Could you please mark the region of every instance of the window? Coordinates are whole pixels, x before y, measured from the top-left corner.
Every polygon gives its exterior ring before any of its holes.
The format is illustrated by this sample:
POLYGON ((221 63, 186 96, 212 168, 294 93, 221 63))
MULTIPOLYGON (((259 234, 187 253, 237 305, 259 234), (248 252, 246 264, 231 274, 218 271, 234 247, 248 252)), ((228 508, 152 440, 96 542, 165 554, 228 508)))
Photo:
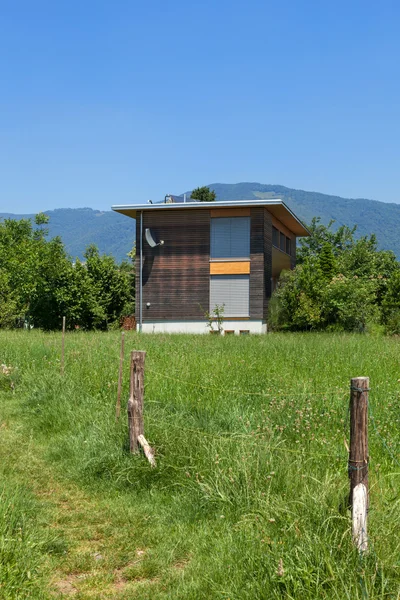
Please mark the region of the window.
POLYGON ((272 226, 272 242, 273 246, 274 246, 287 254, 291 254, 291 239, 283 234, 283 233, 276 228, 277 227, 272 226))
POLYGON ((211 259, 249 258, 250 254, 250 217, 225 217, 221 218, 211 218, 211 246, 210 253, 211 259))
POLYGON ((273 226, 272 229, 272 242, 274 246, 279 247, 279 233, 278 229, 273 226))
POLYGON ((224 317, 249 317, 249 275, 212 275, 210 278, 210 313, 212 313, 216 305, 224 305, 224 317))

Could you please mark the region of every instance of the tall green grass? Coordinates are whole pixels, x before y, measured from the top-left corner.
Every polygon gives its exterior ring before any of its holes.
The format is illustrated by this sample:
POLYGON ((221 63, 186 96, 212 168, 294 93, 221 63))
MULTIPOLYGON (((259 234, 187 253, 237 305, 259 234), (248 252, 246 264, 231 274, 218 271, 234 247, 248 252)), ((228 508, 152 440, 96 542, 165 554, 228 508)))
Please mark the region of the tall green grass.
POLYGON ((46 512, 41 504, 33 495, 30 489, 18 483, 3 479, 0 489, 0 596, 3 600, 14 599, 36 599, 47 598, 46 588, 44 579, 48 573, 44 558, 51 555, 62 554, 65 550, 65 546, 59 538, 50 532, 46 518, 46 512))
MULTIPOLYGON (((373 599, 400 598, 399 487, 400 351, 397 339, 351 335, 293 334, 248 337, 174 336, 126 334, 126 349, 146 350, 145 434, 157 451, 157 468, 152 471, 142 455, 129 456, 126 419, 114 422, 120 334, 79 333, 67 335, 65 375, 60 377, 60 335, 35 332, 0 333, 0 361, 13 367, 14 386, 3 383, 0 394, 8 418, 30 436, 32 447, 58 476, 77 484, 112 513, 109 541, 121 561, 128 560, 128 545, 147 548, 145 558, 125 576, 133 582, 151 580, 151 594, 145 584, 124 597, 167 599, 227 598, 234 599, 304 598, 373 599), (348 402, 350 377, 368 375, 371 383, 370 456, 371 507, 369 516, 370 552, 362 560, 353 547, 346 500, 348 495, 347 456, 343 438, 348 435, 348 402), (119 527, 130 528, 129 542, 115 533, 119 527)), ((128 399, 128 357, 125 362, 123 398, 128 399)))

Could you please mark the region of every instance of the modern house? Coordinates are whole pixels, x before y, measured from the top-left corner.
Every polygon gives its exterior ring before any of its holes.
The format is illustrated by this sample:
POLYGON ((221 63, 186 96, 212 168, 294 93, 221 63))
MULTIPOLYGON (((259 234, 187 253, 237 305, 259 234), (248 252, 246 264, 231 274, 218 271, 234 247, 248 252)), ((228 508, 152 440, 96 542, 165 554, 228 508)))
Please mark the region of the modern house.
POLYGON ((166 196, 164 203, 137 205, 114 205, 112 209, 136 220, 136 291, 136 317, 138 328, 144 332, 179 332, 208 333, 206 312, 212 313, 217 305, 224 307, 224 333, 265 333, 268 304, 272 291, 281 271, 295 267, 296 237, 309 235, 307 229, 286 205, 279 199, 202 202, 175 196, 166 196))

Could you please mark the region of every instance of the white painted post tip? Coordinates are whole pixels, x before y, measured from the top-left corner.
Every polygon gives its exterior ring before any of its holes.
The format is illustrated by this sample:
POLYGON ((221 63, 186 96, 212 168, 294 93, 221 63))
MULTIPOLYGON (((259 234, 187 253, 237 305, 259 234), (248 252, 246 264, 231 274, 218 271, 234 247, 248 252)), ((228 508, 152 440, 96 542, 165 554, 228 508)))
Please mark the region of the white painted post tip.
POLYGON ((150 446, 143 434, 142 434, 138 436, 138 442, 140 446, 141 446, 147 459, 152 467, 156 467, 156 463, 154 455, 154 449, 150 447, 150 446))
POLYGON ((361 553, 366 551, 368 547, 367 530, 367 516, 368 494, 366 486, 362 483, 360 483, 353 488, 352 519, 352 532, 353 540, 357 548, 361 553))

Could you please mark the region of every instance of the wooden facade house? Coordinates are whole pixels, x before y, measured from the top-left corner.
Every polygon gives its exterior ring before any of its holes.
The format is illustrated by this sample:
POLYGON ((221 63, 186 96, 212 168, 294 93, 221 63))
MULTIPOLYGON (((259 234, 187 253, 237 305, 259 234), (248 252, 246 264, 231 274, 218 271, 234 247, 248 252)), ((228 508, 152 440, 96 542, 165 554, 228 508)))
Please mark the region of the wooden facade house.
POLYGON ((175 201, 170 198, 165 203, 138 205, 115 205, 113 210, 136 219, 136 318, 139 330, 146 332, 177 332, 204 333, 208 331, 205 312, 212 313, 216 305, 224 305, 223 328, 225 333, 265 333, 268 304, 275 283, 281 271, 295 267, 296 237, 309 235, 308 231, 288 207, 280 200, 217 201, 213 202, 175 201))

